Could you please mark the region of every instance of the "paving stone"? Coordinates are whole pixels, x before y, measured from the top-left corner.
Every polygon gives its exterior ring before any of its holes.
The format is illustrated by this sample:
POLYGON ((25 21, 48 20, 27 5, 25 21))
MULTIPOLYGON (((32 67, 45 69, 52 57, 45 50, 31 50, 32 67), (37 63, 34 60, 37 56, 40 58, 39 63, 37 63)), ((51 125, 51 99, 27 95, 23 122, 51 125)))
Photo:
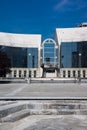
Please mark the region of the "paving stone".
POLYGON ((12 114, 10 114, 10 115, 3 118, 2 119, 1 121, 4 122, 14 122, 21 119, 30 115, 30 110, 25 110, 27 109, 23 110, 22 110, 18 112, 16 112, 12 114))

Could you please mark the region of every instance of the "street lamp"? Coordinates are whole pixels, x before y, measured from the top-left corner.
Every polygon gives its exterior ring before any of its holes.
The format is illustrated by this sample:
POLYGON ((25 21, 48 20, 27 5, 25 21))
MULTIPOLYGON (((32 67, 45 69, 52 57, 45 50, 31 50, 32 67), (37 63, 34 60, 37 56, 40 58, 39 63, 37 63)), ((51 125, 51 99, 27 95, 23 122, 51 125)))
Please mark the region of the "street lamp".
POLYGON ((31 53, 29 53, 28 56, 29 56, 28 61, 28 67, 30 68, 29 62, 30 64, 30 59, 31 53))
POLYGON ((79 82, 81 82, 81 69, 80 71, 81 65, 81 57, 82 55, 83 54, 79 53, 79 82))
POLYGON ((28 56, 29 56, 28 61, 29 73, 29 78, 30 76, 30 65, 31 67, 30 62, 31 64, 30 59, 31 53, 29 53, 28 56))

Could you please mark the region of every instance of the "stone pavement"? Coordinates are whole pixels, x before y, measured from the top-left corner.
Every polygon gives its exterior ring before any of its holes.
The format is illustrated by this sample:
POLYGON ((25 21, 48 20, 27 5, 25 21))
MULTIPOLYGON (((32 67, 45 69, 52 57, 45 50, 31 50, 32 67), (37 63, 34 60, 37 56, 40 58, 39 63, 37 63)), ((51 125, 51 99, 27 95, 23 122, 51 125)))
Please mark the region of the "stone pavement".
POLYGON ((80 116, 76 115, 43 115, 45 116, 41 115, 32 115, 34 116, 30 116, 25 118, 24 119, 14 123, 3 123, 3 121, 0 125, 0 130, 87 130, 87 116, 85 115, 78 115, 80 116))
POLYGON ((83 99, 85 98, 86 100, 87 96, 87 84, 85 83, 34 83, 30 84, 26 83, 9 83, 7 84, 0 84, 0 99, 7 98, 7 99, 12 98, 16 98, 23 99, 23 98, 27 99, 31 98, 29 99, 36 99, 41 98, 43 99, 48 98, 52 98, 56 99, 61 98, 79 98, 83 99))
MULTIPOLYGON (((43 100, 33 101, 35 100, 29 101, 23 101, 0 101, 1 116, 3 115, 2 119, 0 123, 0 130, 87 130, 87 101, 85 100, 79 101, 81 100, 65 100, 67 101, 55 100, 43 100), (54 107, 55 109, 57 108, 62 113, 61 115, 60 112, 56 111, 54 111, 54 107), (10 114, 6 117, 4 117, 4 113, 7 114, 5 113, 10 114), (59 114, 59 115, 58 116, 55 112, 58 112, 59 114), (31 109, 34 107, 36 110, 31 109), (48 109, 49 110, 44 110, 44 109, 48 109), (64 115, 64 112, 65 113, 67 114, 64 115), (72 113, 72 114, 69 113, 73 112, 72 113), (30 114, 31 112, 32 114, 32 115, 30 114), (23 110, 20 109, 25 109, 23 110), (41 113, 40 111, 41 108, 41 113), (13 112, 14 109, 14 114, 13 112), (74 115, 73 113, 74 110, 74 115), (43 108, 42 106, 43 104, 43 108), (9 111, 8 109, 9 107, 9 111), (28 108, 28 112, 27 110, 28 108), (7 113, 6 111, 7 109, 7 113), (39 111, 39 115, 38 113, 39 111)), ((82 100, 83 98, 86 99, 87 97, 87 87, 86 83, 79 83, 81 84, 75 83, 67 83, 63 84, 59 83, 34 83, 30 84, 24 83, 11 83, 9 84, 0 84, 0 98, 6 99, 18 98, 20 99, 25 98, 25 99, 38 98, 38 99, 43 97, 43 99, 50 98, 56 98, 54 99, 61 98, 63 99, 68 98, 77 99, 80 97, 82 100)))

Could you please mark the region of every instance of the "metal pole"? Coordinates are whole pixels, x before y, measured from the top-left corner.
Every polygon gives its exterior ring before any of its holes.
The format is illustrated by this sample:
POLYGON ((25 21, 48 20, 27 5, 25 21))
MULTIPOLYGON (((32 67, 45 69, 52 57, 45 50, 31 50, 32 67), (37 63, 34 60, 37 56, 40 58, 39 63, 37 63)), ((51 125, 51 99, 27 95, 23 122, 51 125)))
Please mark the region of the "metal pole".
POLYGON ((81 82, 81 55, 83 54, 79 53, 79 75, 78 79, 79 77, 79 82, 81 82))
MULTIPOLYGON (((29 73, 28 83, 29 85, 31 83, 31 79, 30 75, 29 73)), ((28 65, 30 63, 30 59, 31 53, 29 53, 28 56, 29 56, 28 61, 28 65)), ((29 72, 30 74, 30 66, 28 66, 29 68, 29 72)))

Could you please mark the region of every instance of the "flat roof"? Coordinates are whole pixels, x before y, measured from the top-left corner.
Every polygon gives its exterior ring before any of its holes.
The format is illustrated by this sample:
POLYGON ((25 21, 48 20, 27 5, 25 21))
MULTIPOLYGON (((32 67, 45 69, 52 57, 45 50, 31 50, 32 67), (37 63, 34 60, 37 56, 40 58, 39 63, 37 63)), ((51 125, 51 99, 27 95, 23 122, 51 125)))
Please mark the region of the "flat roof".
POLYGON ((39 34, 20 34, 10 33, 0 32, 0 45, 8 46, 17 47, 40 47, 41 43, 41 35, 39 34))
POLYGON ((84 27, 80 28, 76 27, 74 28, 56 28, 56 38, 58 42, 74 42, 87 41, 87 27, 82 28, 84 27))

